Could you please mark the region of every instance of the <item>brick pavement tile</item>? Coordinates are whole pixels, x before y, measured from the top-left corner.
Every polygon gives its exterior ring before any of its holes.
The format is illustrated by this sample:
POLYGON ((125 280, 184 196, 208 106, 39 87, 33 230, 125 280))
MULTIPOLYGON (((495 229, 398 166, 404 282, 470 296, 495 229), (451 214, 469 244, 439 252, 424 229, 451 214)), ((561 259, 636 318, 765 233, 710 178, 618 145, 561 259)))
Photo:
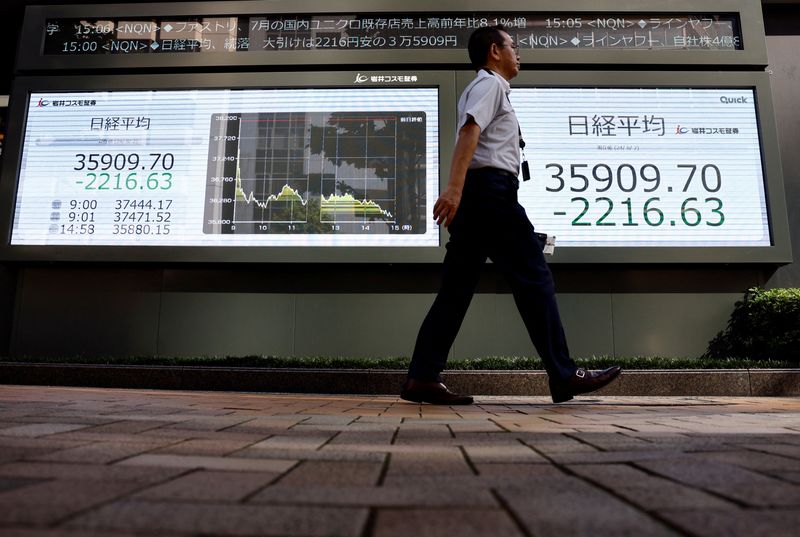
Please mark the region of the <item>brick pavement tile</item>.
POLYGON ((382 487, 405 487, 409 486, 420 487, 441 487, 457 489, 475 488, 484 490, 504 488, 511 490, 520 490, 539 487, 544 487, 552 485, 558 487, 565 479, 569 482, 578 479, 563 472, 556 467, 544 465, 530 465, 542 470, 538 471, 528 471, 524 469, 515 474, 505 473, 501 471, 474 475, 457 474, 451 475, 409 476, 386 476, 382 482, 382 487))
POLYGON ((292 467, 297 461, 293 460, 254 459, 235 457, 216 457, 158 454, 147 454, 129 458, 116 464, 128 466, 151 466, 171 468, 200 469, 235 471, 276 472, 283 472, 292 467))
POLYGON ((695 451, 719 451, 741 449, 737 446, 720 441, 719 437, 711 437, 695 436, 684 434, 654 433, 635 433, 631 432, 626 434, 649 442, 660 450, 695 451))
POLYGON ((41 479, 21 477, 8 477, 0 476, 0 493, 14 490, 23 487, 40 483, 45 481, 41 479))
POLYGON ((0 450, 0 464, 22 460, 32 454, 45 454, 50 452, 52 450, 31 448, 9 448, 7 447, 0 450))
POLYGON ((237 417, 204 417, 172 424, 163 428, 169 428, 178 430, 201 431, 218 431, 239 425, 249 420, 247 418, 237 417))
POLYGON ((527 433, 563 434, 564 433, 575 433, 576 429, 572 427, 560 426, 545 422, 540 421, 528 423, 504 422, 496 420, 498 424, 512 432, 527 433))
POLYGON ((458 422, 454 421, 449 424, 450 428, 455 434, 458 437, 465 433, 500 433, 504 432, 502 428, 492 421, 488 420, 465 420, 458 422))
POLYGON ((173 409, 171 413, 147 413, 138 408, 123 412, 111 413, 107 414, 107 420, 111 423, 123 421, 150 422, 155 422, 163 425, 164 423, 173 424, 188 421, 195 419, 195 415, 188 415, 180 413, 177 408, 173 409))
POLYGON ((141 454, 163 445, 159 443, 114 443, 98 442, 92 444, 59 451, 52 453, 30 457, 28 460, 57 462, 71 462, 101 464, 105 464, 141 454))
MULTIPOLYGON (((775 443, 788 444, 793 445, 800 446, 800 426, 794 427, 795 431, 790 431, 789 434, 774 434, 769 436, 771 443, 775 443)), ((765 440, 763 436, 760 440, 755 440, 751 443, 761 443, 765 440)))
POLYGON ((515 442, 504 445, 469 445, 464 448, 471 462, 476 463, 547 463, 547 460, 527 446, 515 442))
POLYGON ((398 432, 395 438, 395 444, 400 445, 433 444, 443 440, 448 441, 453 438, 447 424, 425 423, 409 423, 407 422, 400 425, 398 432))
POLYGON ((9 448, 32 449, 52 451, 63 449, 67 449, 84 445, 88 443, 87 441, 78 441, 64 440, 57 436, 37 437, 33 438, 27 437, 0 437, 0 452, 9 448))
MULTIPOLYGON (((303 422, 304 424, 313 425, 323 424, 346 425, 352 423, 356 419, 351 416, 325 415, 313 415, 303 422)), ((345 406, 347 408, 352 408, 352 403, 348 402, 345 406)))
POLYGON ((345 425, 319 424, 308 424, 302 423, 292 427, 291 431, 301 433, 318 432, 316 433, 343 432, 373 432, 394 431, 398 428, 398 424, 395 424, 393 419, 389 418, 389 423, 363 423, 360 421, 345 425))
POLYGON ((643 433, 648 434, 657 434, 672 435, 681 430, 673 426, 664 424, 648 422, 634 421, 628 420, 624 420, 626 428, 631 430, 631 436, 638 437, 643 433))
POLYGON ((437 419, 441 420, 458 419, 455 415, 455 409, 451 407, 441 407, 437 405, 432 405, 424 404, 419 406, 419 411, 421 419, 437 419))
POLYGON ((520 435, 504 431, 502 432, 472 432, 462 433, 464 432, 455 433, 455 437, 451 441, 452 444, 465 446, 472 445, 501 445, 513 443, 519 443, 520 435))
POLYGON ((674 536, 678 534, 647 515, 607 493, 575 478, 566 478, 548 480, 538 486, 524 487, 513 485, 506 487, 498 487, 496 491, 532 535, 585 536, 589 537, 604 536, 674 536))
POLYGON ((13 420, 19 424, 28 423, 38 423, 75 425, 92 426, 107 424, 116 421, 114 418, 103 417, 92 414, 82 413, 46 411, 33 413, 29 416, 19 417, 13 420))
POLYGON ((790 482, 796 484, 800 484, 800 472, 775 471, 775 472, 768 471, 764 473, 778 479, 790 482))
POLYGON ((562 434, 557 434, 549 433, 545 434, 539 433, 526 433, 514 433, 515 437, 520 439, 526 444, 533 447, 538 451, 547 454, 584 453, 596 453, 600 451, 594 447, 562 434))
POLYGON ((276 435, 250 446, 250 449, 270 448, 274 449, 301 450, 314 450, 319 448, 328 442, 335 433, 325 434, 326 435, 314 434, 276 435))
POLYGON ((232 411, 228 409, 222 409, 215 406, 207 406, 203 407, 192 405, 194 408, 186 409, 182 411, 184 415, 190 416, 197 421, 201 421, 205 420, 210 422, 213 421, 245 421, 246 418, 238 416, 232 411))
POLYGON ((398 425, 402 422, 402 418, 396 417, 390 417, 386 416, 376 417, 366 416, 359 419, 351 425, 368 424, 376 424, 382 426, 394 426, 398 425))
POLYGON ((800 522, 800 511, 794 510, 772 510, 768 511, 750 510, 722 511, 710 510, 664 511, 659 514, 689 533, 706 537, 797 537, 800 522))
POLYGON ((554 466, 547 464, 493 463, 474 463, 480 477, 508 477, 516 479, 522 479, 544 477, 560 477, 565 474, 554 466))
POLYGON ((86 428, 90 426, 85 424, 67 423, 31 423, 33 424, 19 425, 0 430, 0 436, 7 436, 33 438, 86 428))
MULTIPOLYGON (((119 530, 93 531, 95 530, 68 529, 63 527, 47 528, 13 527, 2 527, 2 533, 3 537, 142 537, 132 533, 124 532, 119 530)), ((178 537, 178 534, 168 534, 160 532, 158 537, 178 537)))
POLYGON ((174 422, 169 421, 147 420, 124 420, 97 426, 83 430, 87 433, 102 434, 118 433, 129 434, 134 434, 143 432, 152 429, 173 424, 174 422))
POLYGON ((139 434, 138 436, 145 440, 158 439, 169 439, 176 442, 186 440, 205 439, 219 441, 244 441, 254 443, 265 439, 267 435, 256 433, 232 432, 230 430, 220 431, 196 431, 165 429, 161 428, 147 431, 139 434))
POLYGON ((639 450, 630 452, 624 451, 612 451, 581 453, 551 453, 547 455, 555 462, 563 464, 586 464, 591 463, 606 464, 645 461, 659 461, 667 459, 675 459, 682 458, 683 454, 670 451, 662 451, 654 449, 649 451, 639 450))
MULTIPOLYGON (((705 420, 695 420, 689 421, 688 419, 684 421, 687 429, 693 434, 708 434, 720 436, 727 435, 736 435, 744 429, 746 429, 750 435, 766 435, 773 434, 777 432, 788 432, 787 430, 770 425, 761 426, 750 424, 731 422, 721 424, 705 420)), ((751 436, 749 441, 755 441, 756 436, 751 436)))
POLYGON ((281 473, 275 472, 234 472, 204 471, 200 470, 184 475, 137 493, 131 498, 147 500, 165 500, 193 502, 205 501, 219 503, 237 503, 274 480, 281 473))
POLYGON ((423 452, 417 453, 392 453, 390 458, 388 471, 386 475, 387 479, 397 476, 407 477, 422 476, 442 476, 465 475, 474 475, 471 469, 464 458, 460 450, 454 448, 451 452, 428 453, 423 452))
POLYGON ((712 452, 694 453, 690 455, 690 460, 694 462, 706 462, 728 464, 756 471, 774 471, 778 470, 789 471, 800 471, 800 459, 794 459, 777 455, 767 454, 750 451, 727 451, 723 452, 712 452))
POLYGON ((406 407, 393 407, 389 409, 381 415, 390 418, 402 418, 417 417, 419 416, 419 412, 416 406, 409 405, 406 407))
POLYGON ((352 445, 342 446, 332 446, 328 444, 320 450, 311 450, 260 448, 247 448, 235 453, 236 457, 251 459, 290 459, 332 461, 352 461, 381 462, 386 458, 386 454, 389 450, 382 446, 373 448, 370 446, 362 445, 360 450, 351 449, 352 445))
POLYGON ((88 488, 86 482, 72 481, 49 481, 42 483, 28 486, 0 493, 0 525, 32 525, 39 526, 50 525, 89 508, 113 500, 138 488, 140 484, 129 482, 95 482, 88 488))
POLYGON ((363 486, 376 485, 383 466, 383 462, 357 462, 335 461, 303 461, 280 479, 281 485, 348 486, 363 486))
POLYGON ((372 452, 385 453, 435 454, 442 454, 459 452, 456 446, 446 444, 414 445, 405 445, 391 444, 387 445, 381 444, 326 444, 320 451, 372 452))
POLYGON ((136 413, 149 419, 161 419, 161 415, 165 419, 172 421, 173 416, 180 413, 179 405, 170 404, 172 405, 151 404, 145 404, 137 406, 136 409, 136 413))
POLYGON ((398 486, 365 487, 361 486, 324 486, 312 485, 290 486, 280 483, 266 488, 249 499, 249 503, 276 505, 313 505, 375 507, 387 506, 400 507, 496 507, 497 503, 487 487, 475 486, 479 483, 472 483, 473 486, 451 486, 447 484, 431 482, 420 484, 412 482, 398 486))
POLYGON ((358 407, 360 408, 356 408, 345 410, 341 413, 355 419, 362 417, 368 416, 377 417, 382 415, 385 410, 383 409, 376 409, 364 408, 358 407))
POLYGON ((751 444, 744 444, 740 447, 758 452, 764 452, 796 459, 800 459, 800 443, 796 444, 768 443, 755 443, 751 444))
POLYGON ((389 445, 395 434, 395 429, 381 430, 351 430, 348 428, 332 439, 328 445, 347 444, 366 444, 389 445))
POLYGON ((175 469, 140 467, 130 467, 115 465, 70 464, 23 462, 16 462, 0 465, 0 476, 79 481, 96 481, 129 482, 146 485, 160 482, 185 472, 185 469, 175 469))
POLYGON ((508 514, 498 509, 449 509, 413 510, 379 509, 376 515, 373 534, 374 537, 408 537, 411 528, 415 537, 439 537, 447 535, 463 537, 522 537, 522 534, 508 514))
POLYGON ((759 473, 729 465, 709 462, 696 463, 681 460, 677 461, 651 462, 637 462, 636 465, 650 471, 691 486, 704 489, 752 506, 763 507, 800 506, 800 486, 789 484, 759 473))
POLYGON ((191 439, 166 446, 152 451, 153 453, 164 454, 196 455, 211 456, 222 456, 230 454, 246 448, 252 445, 253 441, 231 440, 199 439, 191 439))
POLYGON ((572 465, 568 468, 580 476, 615 492, 624 497, 630 502, 648 511, 655 511, 665 509, 735 509, 736 505, 699 490, 664 479, 653 476, 628 465, 619 464, 597 465, 572 465))
POLYGON ((570 436, 577 440, 604 451, 622 451, 651 450, 655 447, 653 443, 645 440, 628 436, 621 432, 609 433, 590 433, 580 432, 570 436))
POLYGON ((460 421, 460 419, 454 416, 448 415, 444 418, 439 416, 433 417, 427 417, 423 416, 414 418, 407 418, 402 421, 401 425, 410 430, 417 428, 424 430, 438 426, 446 426, 455 421, 460 421))
POLYGON ((369 400, 356 405, 360 408, 373 408, 384 409, 388 408, 393 404, 393 400, 386 399, 383 401, 373 400, 369 400))
POLYGON ((309 507, 232 505, 228 504, 192 504, 168 502, 120 501, 103 507, 69 522, 67 528, 114 529, 152 534, 159 534, 164 531, 207 535, 305 537, 331 536, 356 537, 360 535, 367 519, 368 509, 309 507))
POLYGON ((303 422, 306 418, 295 416, 277 417, 265 418, 261 417, 255 418, 226 429, 226 432, 234 432, 268 434, 279 434, 296 425, 303 422))
POLYGON ((0 420, 8 420, 12 422, 16 419, 21 418, 28 416, 30 407, 27 403, 25 408, 10 407, 6 408, 0 408, 0 420))
POLYGON ((146 436, 147 433, 97 433, 91 432, 77 431, 58 434, 47 437, 62 440, 68 440, 87 443, 94 442, 117 443, 139 443, 146 442, 159 443, 165 446, 173 441, 169 438, 161 438, 153 436, 146 436))

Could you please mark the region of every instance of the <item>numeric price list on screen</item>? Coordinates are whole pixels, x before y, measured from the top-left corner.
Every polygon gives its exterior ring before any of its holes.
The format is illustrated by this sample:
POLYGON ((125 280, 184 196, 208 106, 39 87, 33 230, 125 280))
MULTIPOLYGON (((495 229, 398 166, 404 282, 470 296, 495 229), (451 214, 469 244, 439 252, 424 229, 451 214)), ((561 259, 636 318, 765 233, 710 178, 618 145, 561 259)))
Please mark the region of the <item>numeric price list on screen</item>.
MULTIPOLYGON (((154 194, 168 196, 174 184, 173 169, 175 165, 175 156, 171 153, 119 153, 76 153, 73 171, 81 172, 74 176, 74 183, 77 189, 82 189, 87 197, 106 191, 118 195, 139 194, 148 195, 149 199, 125 198, 112 198, 113 211, 111 234, 116 235, 166 235, 170 234, 172 199, 168 197, 152 198, 154 194)), ((95 197, 87 199, 69 199, 65 208, 62 199, 53 200, 52 206, 51 221, 60 220, 61 223, 50 224, 50 232, 66 235, 93 235, 97 230, 99 202, 95 197)))

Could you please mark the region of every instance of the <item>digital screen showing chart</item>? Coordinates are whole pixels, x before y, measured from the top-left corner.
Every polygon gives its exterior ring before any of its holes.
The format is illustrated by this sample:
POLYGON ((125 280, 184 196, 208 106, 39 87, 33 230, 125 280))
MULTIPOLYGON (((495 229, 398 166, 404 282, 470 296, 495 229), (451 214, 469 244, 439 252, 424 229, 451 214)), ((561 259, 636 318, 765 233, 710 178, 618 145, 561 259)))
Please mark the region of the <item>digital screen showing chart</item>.
POLYGON ((11 245, 152 246, 439 247, 439 231, 430 213, 439 189, 439 90, 435 87, 306 88, 32 92, 29 99, 19 170, 11 245))
POLYGON ((290 112, 213 114, 211 126, 204 232, 209 233, 240 234, 267 234, 282 233, 305 234, 424 234, 426 225, 425 112, 378 112, 344 111, 340 112, 290 112))
POLYGON ((548 88, 514 87, 510 97, 519 119, 533 180, 522 184, 519 197, 537 231, 556 236, 557 247, 770 247, 771 238, 754 89, 722 88, 548 88))

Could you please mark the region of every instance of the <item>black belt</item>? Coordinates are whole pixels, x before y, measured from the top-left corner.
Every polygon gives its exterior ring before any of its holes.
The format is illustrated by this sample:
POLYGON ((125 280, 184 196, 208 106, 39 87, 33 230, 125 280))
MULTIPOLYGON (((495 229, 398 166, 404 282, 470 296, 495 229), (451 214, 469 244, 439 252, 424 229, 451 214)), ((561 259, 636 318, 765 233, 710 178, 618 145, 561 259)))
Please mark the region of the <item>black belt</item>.
POLYGON ((482 167, 480 168, 469 169, 469 173, 480 176, 488 174, 499 175, 507 177, 513 179, 518 179, 518 174, 511 172, 507 170, 493 167, 482 167))

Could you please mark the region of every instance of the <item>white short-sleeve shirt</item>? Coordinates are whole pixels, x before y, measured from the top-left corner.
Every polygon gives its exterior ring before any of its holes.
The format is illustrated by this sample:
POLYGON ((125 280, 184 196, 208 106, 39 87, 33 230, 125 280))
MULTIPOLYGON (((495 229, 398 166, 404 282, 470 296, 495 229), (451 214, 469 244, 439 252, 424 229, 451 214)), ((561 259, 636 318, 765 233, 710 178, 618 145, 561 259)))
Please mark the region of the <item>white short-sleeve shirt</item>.
POLYGON ((467 87, 462 94, 458 104, 458 130, 460 130, 471 116, 481 130, 479 141, 469 168, 494 167, 518 174, 520 165, 519 126, 517 118, 508 97, 511 90, 509 83, 500 74, 492 74, 480 69, 477 76, 467 87))

